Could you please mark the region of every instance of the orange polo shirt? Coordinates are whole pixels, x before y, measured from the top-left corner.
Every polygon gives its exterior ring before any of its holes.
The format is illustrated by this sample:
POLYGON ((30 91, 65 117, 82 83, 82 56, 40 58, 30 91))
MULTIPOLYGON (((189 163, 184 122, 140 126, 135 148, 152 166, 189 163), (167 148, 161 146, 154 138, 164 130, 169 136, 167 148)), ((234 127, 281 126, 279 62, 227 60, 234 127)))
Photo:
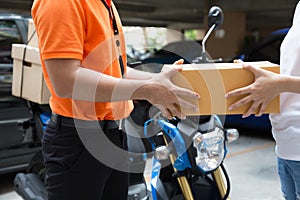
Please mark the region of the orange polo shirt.
MULTIPOLYGON (((108 11, 104 4, 99 0, 35 0, 32 9, 32 15, 39 40, 39 45, 44 75, 47 85, 52 95, 50 99, 50 106, 53 112, 64 116, 88 120, 115 120, 127 117, 133 109, 132 101, 110 102, 93 102, 81 101, 65 98, 61 98, 56 95, 44 65, 44 60, 58 58, 79 59, 84 67, 115 77, 121 78, 121 72, 118 59, 119 55, 122 55, 124 68, 126 72, 126 57, 125 42, 120 19, 113 3, 109 0, 107 0, 109 6, 113 8, 115 17, 119 31, 119 35, 114 37, 112 22, 108 11), (116 40, 120 41, 120 47, 116 47, 116 40)), ((96 89, 96 84, 94 88, 86 88, 90 90, 96 89)))

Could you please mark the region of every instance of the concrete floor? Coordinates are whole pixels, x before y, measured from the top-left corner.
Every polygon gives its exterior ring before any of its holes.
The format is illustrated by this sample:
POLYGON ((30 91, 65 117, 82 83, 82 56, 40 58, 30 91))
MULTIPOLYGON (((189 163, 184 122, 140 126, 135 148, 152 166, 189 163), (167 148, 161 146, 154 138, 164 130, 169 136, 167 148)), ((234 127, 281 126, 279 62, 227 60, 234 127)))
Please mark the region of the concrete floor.
POLYGON ((8 174, 2 175, 0 177, 0 200, 22 200, 22 199, 17 193, 13 191, 13 180, 16 173, 12 173, 8 174))
POLYGON ((225 161, 225 165, 229 174, 231 180, 232 190, 230 195, 232 200, 283 200, 280 189, 280 185, 279 178, 277 174, 276 157, 274 150, 275 143, 270 135, 257 133, 253 134, 251 132, 242 134, 239 139, 233 143, 229 144, 229 155, 225 161))
MULTIPOLYGON (((258 133, 246 131, 241 133, 240 139, 228 145, 229 153, 224 163, 231 180, 231 195, 230 193, 231 200, 283 200, 280 190, 280 186, 276 169, 276 156, 274 152, 274 146, 275 144, 271 136, 264 133, 258 133)), ((21 198, 13 191, 12 182, 14 174, 0 175, 0 200, 21 200, 21 198)))

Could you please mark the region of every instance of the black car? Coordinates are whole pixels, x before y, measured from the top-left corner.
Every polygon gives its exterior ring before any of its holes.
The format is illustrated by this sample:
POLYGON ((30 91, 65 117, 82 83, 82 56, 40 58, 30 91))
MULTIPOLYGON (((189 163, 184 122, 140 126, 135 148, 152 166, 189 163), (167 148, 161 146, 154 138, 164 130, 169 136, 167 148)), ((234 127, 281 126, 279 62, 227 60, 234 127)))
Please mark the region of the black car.
POLYGON ((247 48, 239 55, 234 58, 235 59, 240 59, 244 61, 269 61, 273 63, 279 64, 280 60, 280 47, 282 42, 289 30, 289 28, 283 28, 270 33, 268 36, 253 44, 247 48))
POLYGON ((183 59, 185 64, 190 63, 196 58, 200 56, 201 56, 202 50, 201 41, 190 40, 186 40, 184 41, 180 41, 172 42, 166 45, 160 49, 159 50, 155 50, 153 54, 139 61, 143 64, 138 67, 141 67, 143 71, 155 72, 156 73, 160 72, 161 69, 164 64, 172 64, 176 61, 180 59, 183 59))
POLYGON ((19 170, 28 169, 29 164, 34 155, 41 150, 40 139, 40 134, 42 126, 37 126, 34 110, 39 107, 31 102, 25 100, 11 95, 12 79, 13 61, 11 57, 11 47, 12 43, 27 43, 27 30, 29 17, 14 14, 0 13, 0 174, 6 173, 19 170))

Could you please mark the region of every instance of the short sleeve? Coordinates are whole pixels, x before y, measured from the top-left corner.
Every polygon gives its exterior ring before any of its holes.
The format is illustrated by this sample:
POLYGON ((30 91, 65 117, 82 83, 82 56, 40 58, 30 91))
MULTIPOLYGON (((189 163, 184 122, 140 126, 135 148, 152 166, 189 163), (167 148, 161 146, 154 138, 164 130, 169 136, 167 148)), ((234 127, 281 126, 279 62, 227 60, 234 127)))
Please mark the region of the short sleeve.
POLYGON ((32 10, 32 14, 36 29, 37 34, 39 39, 39 46, 41 54, 43 60, 57 58, 69 58, 78 59, 82 60, 84 49, 83 49, 85 37, 85 17, 84 6, 81 0, 36 0, 33 5, 32 10))

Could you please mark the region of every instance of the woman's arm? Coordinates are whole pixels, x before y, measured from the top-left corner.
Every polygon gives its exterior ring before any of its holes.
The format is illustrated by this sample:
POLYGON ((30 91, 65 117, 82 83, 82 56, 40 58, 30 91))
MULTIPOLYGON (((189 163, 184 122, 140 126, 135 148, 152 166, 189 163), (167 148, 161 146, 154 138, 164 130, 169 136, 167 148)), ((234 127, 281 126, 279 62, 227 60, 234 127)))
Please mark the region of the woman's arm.
POLYGON ((300 77, 292 76, 281 75, 281 80, 282 78, 281 82, 282 86, 281 87, 282 92, 287 92, 300 93, 300 77))

